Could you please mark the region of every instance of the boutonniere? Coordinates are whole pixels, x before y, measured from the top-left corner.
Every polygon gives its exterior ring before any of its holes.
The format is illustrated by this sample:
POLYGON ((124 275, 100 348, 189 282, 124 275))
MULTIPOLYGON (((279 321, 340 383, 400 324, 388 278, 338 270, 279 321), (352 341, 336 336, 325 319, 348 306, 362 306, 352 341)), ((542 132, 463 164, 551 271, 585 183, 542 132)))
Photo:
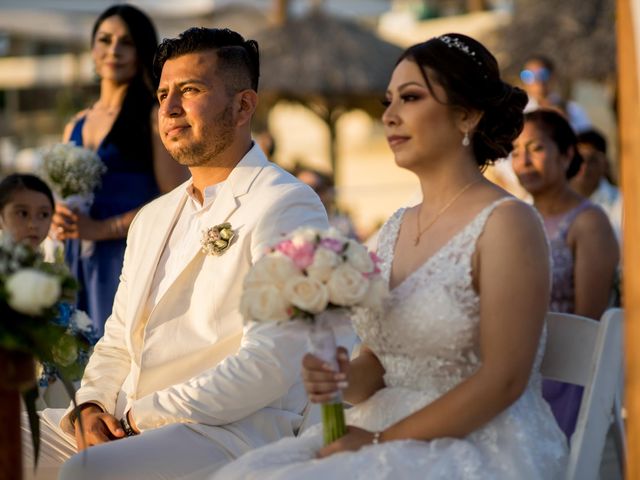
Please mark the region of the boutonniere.
POLYGON ((235 231, 232 228, 230 223, 223 223, 209 228, 203 231, 201 241, 203 252, 209 255, 220 256, 228 249, 236 235, 235 231))

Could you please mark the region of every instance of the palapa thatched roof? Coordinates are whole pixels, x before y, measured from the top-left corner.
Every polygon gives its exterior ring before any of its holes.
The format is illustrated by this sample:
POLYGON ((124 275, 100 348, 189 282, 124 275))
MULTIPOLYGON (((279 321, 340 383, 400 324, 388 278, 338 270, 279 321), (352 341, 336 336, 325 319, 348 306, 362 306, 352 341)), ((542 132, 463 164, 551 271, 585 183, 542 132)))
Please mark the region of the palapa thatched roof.
POLYGON ((611 78, 616 71, 615 0, 514 0, 513 22, 503 32, 503 48, 509 56, 507 70, 512 73, 516 72, 531 53, 545 54, 556 62, 558 73, 562 78, 573 80, 580 79, 603 80, 611 78))
POLYGON ((355 22, 329 15, 319 10, 315 10, 303 18, 289 19, 284 25, 270 28, 257 35, 261 50, 261 91, 266 92, 277 92, 281 97, 296 99, 307 97, 339 98, 343 100, 350 97, 380 97, 385 91, 394 65, 402 49, 381 39, 373 32, 355 22))

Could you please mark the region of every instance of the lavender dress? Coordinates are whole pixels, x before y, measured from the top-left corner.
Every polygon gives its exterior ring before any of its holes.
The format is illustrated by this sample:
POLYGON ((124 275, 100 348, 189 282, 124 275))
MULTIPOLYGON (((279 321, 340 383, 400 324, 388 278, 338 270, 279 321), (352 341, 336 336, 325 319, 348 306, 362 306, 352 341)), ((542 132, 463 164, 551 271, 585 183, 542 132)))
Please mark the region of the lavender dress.
MULTIPOLYGON (((573 252, 567 244, 567 238, 568 232, 575 218, 583 211, 594 206, 589 200, 584 200, 578 206, 563 214, 544 218, 544 226, 550 242, 552 261, 552 276, 553 280, 549 310, 554 312, 575 313, 574 259, 573 252)), ((583 387, 572 384, 550 380, 543 380, 543 396, 550 405, 554 415, 561 429, 569 440, 575 428, 583 392, 583 387)))

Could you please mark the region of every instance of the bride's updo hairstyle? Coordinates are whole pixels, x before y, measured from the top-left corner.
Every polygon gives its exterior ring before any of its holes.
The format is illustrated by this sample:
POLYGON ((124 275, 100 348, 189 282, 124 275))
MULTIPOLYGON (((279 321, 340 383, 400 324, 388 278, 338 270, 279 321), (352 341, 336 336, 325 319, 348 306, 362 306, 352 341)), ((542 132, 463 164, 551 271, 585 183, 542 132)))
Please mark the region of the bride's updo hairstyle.
POLYGON ((501 80, 498 64, 494 56, 479 42, 463 34, 449 33, 413 46, 407 49, 396 63, 406 59, 414 62, 419 66, 428 88, 436 100, 451 107, 483 112, 482 117, 474 131, 469 132, 475 157, 479 166, 483 168, 498 159, 507 157, 511 151, 513 142, 519 135, 523 127, 523 111, 528 99, 524 91, 501 80), (446 93, 447 99, 438 98, 433 89, 434 82, 443 87, 446 93))

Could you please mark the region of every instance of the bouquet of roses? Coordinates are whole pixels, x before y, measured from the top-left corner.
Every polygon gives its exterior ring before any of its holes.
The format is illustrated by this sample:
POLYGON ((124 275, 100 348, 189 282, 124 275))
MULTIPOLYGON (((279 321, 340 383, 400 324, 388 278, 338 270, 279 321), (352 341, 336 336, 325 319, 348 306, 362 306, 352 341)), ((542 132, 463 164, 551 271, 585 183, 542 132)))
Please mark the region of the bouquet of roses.
MULTIPOLYGON (((18 360, 22 363, 32 358, 55 366, 58 371, 70 397, 74 397, 73 386, 68 379, 76 372, 78 352, 84 345, 75 334, 69 332, 67 327, 51 322, 60 315, 59 302, 72 301, 78 284, 64 265, 45 262, 40 253, 23 244, 15 243, 5 236, 0 241, 0 348, 4 357, 18 360)), ((34 406, 39 392, 32 377, 26 384, 14 385, 27 390, 23 395, 31 426, 36 457, 39 445, 39 420, 34 406)), ((32 367, 31 376, 36 374, 32 367)))
MULTIPOLYGON (((334 229, 323 231, 302 227, 278 243, 252 267, 245 278, 240 307, 244 320, 283 322, 293 320, 304 320, 311 324, 310 344, 312 353, 337 369, 336 344, 331 324, 338 321, 341 316, 330 314, 334 312, 364 308, 380 312, 387 293, 387 285, 380 275, 379 259, 362 245, 354 240, 347 238, 334 229)), ((339 393, 331 402, 322 406, 325 445, 346 434, 342 398, 339 393)))

